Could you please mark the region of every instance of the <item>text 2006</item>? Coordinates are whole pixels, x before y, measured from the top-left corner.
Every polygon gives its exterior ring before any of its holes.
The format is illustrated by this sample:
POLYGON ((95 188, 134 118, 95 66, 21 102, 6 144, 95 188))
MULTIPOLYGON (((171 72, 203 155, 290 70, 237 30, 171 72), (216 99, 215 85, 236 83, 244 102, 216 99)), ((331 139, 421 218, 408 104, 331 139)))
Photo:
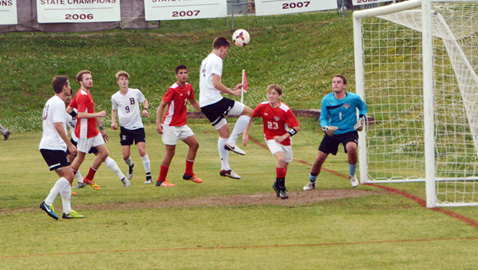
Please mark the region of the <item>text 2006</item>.
POLYGON ((282 9, 290 9, 299 8, 308 7, 308 6, 310 3, 310 1, 305 1, 303 2, 297 2, 283 3, 282 5, 282 9))
POLYGON ((65 20, 92 20, 94 18, 93 14, 65 14, 65 20))
POLYGON ((198 15, 200 12, 200 10, 189 10, 187 11, 173 11, 172 13, 172 17, 185 17, 198 16, 198 15))

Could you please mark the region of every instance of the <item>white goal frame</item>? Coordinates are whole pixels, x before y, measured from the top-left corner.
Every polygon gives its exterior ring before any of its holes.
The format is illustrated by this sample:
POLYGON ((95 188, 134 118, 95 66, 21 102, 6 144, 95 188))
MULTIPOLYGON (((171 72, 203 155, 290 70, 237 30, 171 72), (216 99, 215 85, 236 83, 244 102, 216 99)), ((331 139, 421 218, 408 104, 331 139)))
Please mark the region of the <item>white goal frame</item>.
MULTIPOLYGON (((475 190, 473 183, 473 193, 478 191, 478 175, 453 178, 436 177, 435 148, 434 90, 434 68, 433 29, 432 16, 436 16, 436 19, 444 21, 440 14, 432 10, 432 0, 412 0, 404 2, 391 4, 389 5, 367 10, 353 12, 354 36, 355 64, 356 90, 357 94, 367 103, 367 89, 365 89, 364 56, 362 22, 364 18, 388 15, 389 14, 403 12, 421 12, 421 34, 422 52, 421 56, 423 75, 423 121, 425 172, 424 177, 393 179, 372 179, 369 174, 367 148, 367 137, 366 128, 360 133, 359 140, 359 159, 360 179, 361 183, 388 183, 411 182, 421 182, 425 181, 427 207, 462 206, 478 206, 478 201, 474 200, 465 202, 456 201, 448 202, 443 202, 438 199, 437 194, 437 186, 440 182, 451 181, 472 181, 477 183, 475 190)), ((461 53, 465 60, 463 65, 467 66, 471 71, 471 77, 478 86, 478 77, 458 45, 458 50, 457 54, 461 53)), ((474 141, 475 152, 478 154, 478 133, 474 141)), ((471 127, 474 136, 478 131, 471 127)), ((450 2, 459 2, 462 0, 450 0, 450 2)), ((463 2, 473 2, 478 0, 468 0, 463 2)), ((453 35, 452 31, 447 29, 452 37, 453 35)))

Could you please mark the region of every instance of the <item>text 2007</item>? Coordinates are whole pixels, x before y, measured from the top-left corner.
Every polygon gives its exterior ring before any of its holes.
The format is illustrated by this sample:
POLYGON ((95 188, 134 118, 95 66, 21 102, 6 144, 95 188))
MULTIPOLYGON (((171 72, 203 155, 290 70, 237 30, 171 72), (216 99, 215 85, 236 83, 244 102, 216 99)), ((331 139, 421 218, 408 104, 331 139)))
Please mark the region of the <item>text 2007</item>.
POLYGON ((189 10, 187 11, 173 11, 172 13, 172 17, 187 17, 198 16, 198 15, 200 12, 200 10, 189 10))
POLYGON ((65 14, 65 20, 92 20, 94 18, 93 14, 65 14))
POLYGON ((282 5, 282 9, 290 9, 299 8, 308 7, 310 3, 310 1, 306 1, 302 2, 297 2, 283 3, 282 5))

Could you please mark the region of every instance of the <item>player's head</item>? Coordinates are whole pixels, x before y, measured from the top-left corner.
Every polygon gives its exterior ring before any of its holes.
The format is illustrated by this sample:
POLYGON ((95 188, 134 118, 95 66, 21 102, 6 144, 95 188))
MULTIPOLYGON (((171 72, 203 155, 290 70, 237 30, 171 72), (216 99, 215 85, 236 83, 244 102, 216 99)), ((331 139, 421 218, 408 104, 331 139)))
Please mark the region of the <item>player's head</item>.
POLYGON ((66 95, 66 99, 65 101, 66 105, 69 105, 70 104, 72 99, 73 93, 71 89, 71 86, 70 89, 69 94, 66 95))
POLYGON ((347 84, 346 79, 343 75, 337 74, 333 76, 332 89, 333 87, 334 92, 338 93, 344 91, 346 87, 347 84))
POLYGON ((275 104, 280 101, 280 99, 282 95, 282 90, 279 86, 275 84, 272 84, 268 86, 266 91, 267 93, 267 98, 270 104, 275 104))
POLYGON ((213 51, 215 51, 217 55, 223 59, 227 56, 228 51, 231 45, 229 41, 224 37, 222 36, 217 36, 213 43, 213 51))
POLYGON ((57 95, 65 91, 65 87, 68 91, 68 93, 71 89, 71 88, 69 84, 68 77, 64 76, 57 76, 53 78, 52 83, 53 89, 57 95))
POLYGON ((119 81, 120 77, 124 77, 129 80, 130 75, 125 71, 118 71, 115 75, 115 76, 119 81))
POLYGON ((181 85, 184 85, 184 82, 185 84, 188 78, 188 71, 186 66, 181 64, 182 65, 178 65, 175 70, 176 72, 176 77, 178 81, 181 85))
POLYGON ((87 89, 89 89, 92 87, 93 79, 92 81, 91 71, 87 70, 83 70, 79 72, 78 73, 76 77, 77 82, 83 87, 87 89))
POLYGON ((124 89, 128 88, 129 82, 129 74, 125 71, 120 71, 115 74, 115 75, 117 79, 117 82, 120 87, 120 88, 124 88, 124 89))

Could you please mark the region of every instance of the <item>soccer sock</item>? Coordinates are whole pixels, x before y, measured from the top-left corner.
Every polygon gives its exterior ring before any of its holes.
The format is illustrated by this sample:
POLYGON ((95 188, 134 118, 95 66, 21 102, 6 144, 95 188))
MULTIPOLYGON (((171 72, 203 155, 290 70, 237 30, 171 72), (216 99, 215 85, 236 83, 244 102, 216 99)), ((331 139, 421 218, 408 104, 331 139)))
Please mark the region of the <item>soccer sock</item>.
POLYGON ((79 173, 79 170, 72 168, 73 174, 76 175, 77 173, 78 171, 79 173))
POLYGON ((160 171, 159 177, 158 180, 160 182, 166 180, 166 177, 168 173, 169 167, 163 166, 161 166, 160 171))
POLYGON ((219 137, 218 142, 218 148, 219 154, 221 161, 221 170, 231 170, 228 160, 229 155, 229 151, 225 150, 224 147, 225 144, 228 139, 226 138, 219 137))
POLYGON ((285 190, 285 178, 276 178, 276 187, 280 188, 278 189, 281 190, 285 190))
MULTIPOLYGON (((59 193, 63 190, 68 186, 70 186, 70 185, 69 181, 65 178, 61 177, 63 178, 58 179, 57 181, 50 191, 50 192, 46 199, 45 198, 45 203, 49 205, 53 204, 55 200, 59 193)), ((70 193, 71 195, 71 191, 70 189, 70 193)))
POLYGON ((236 122, 236 123, 232 132, 228 140, 227 141, 228 144, 236 146, 237 140, 240 134, 242 133, 249 123, 251 117, 245 115, 241 115, 236 122))
POLYGON ((124 162, 129 166, 131 166, 133 164, 131 156, 126 160, 123 159, 124 162))
POLYGON ((190 160, 186 159, 186 167, 185 174, 189 176, 192 176, 194 174, 193 171, 194 160, 190 160))
POLYGON ((349 164, 349 175, 351 176, 355 175, 356 167, 357 165, 356 164, 354 165, 349 164))
POLYGON ((71 184, 70 186, 68 182, 67 188, 66 186, 60 193, 62 199, 63 211, 66 214, 68 214, 72 212, 70 200, 71 200, 71 184))
POLYGON ((276 177, 279 178, 285 178, 286 174, 286 169, 284 168, 277 168, 276 166, 276 177))
POLYGON ((318 176, 318 174, 314 174, 310 173, 309 178, 311 182, 315 182, 318 176))
POLYGON ((145 172, 147 176, 151 176, 151 170, 149 156, 146 154, 145 156, 141 157, 145 171, 145 172))
POLYGON ((77 178, 78 183, 83 183, 83 178, 80 172, 81 171, 77 171, 75 175, 76 180, 77 178))
POLYGON ((89 171, 86 177, 87 179, 92 180, 93 180, 96 172, 96 171, 97 170, 92 167, 90 167, 89 171))
POLYGON ((117 164, 112 158, 108 157, 107 158, 104 162, 107 167, 116 174, 117 174, 120 180, 126 177, 124 175, 117 164))

